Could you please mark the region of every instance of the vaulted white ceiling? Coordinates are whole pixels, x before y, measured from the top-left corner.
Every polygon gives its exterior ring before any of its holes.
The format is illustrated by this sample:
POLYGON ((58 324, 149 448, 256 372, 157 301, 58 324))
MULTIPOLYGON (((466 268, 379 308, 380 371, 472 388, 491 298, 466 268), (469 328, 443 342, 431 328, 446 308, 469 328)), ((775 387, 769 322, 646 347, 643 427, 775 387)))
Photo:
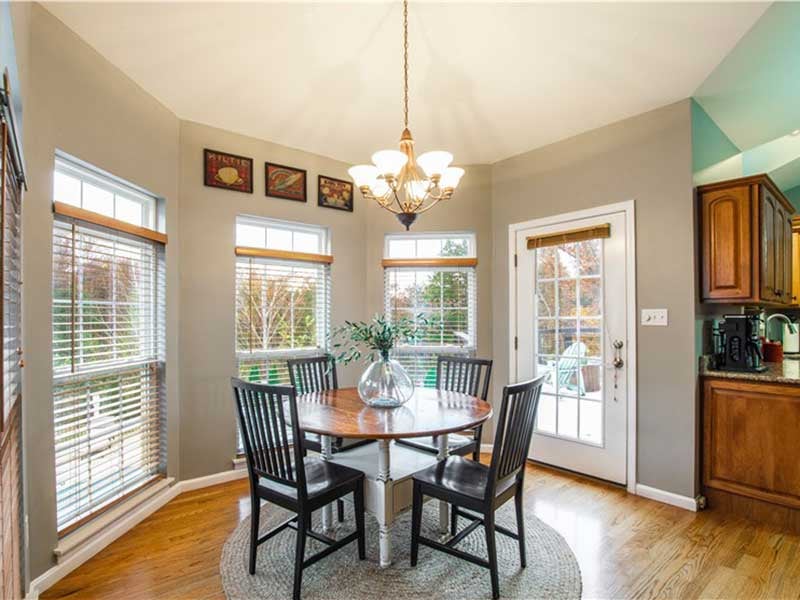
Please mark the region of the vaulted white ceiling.
MULTIPOLYGON (((410 4, 411 67, 411 127, 419 150, 442 148, 454 152, 457 164, 490 163, 690 96, 764 11, 767 4, 654 3, 540 4, 479 3, 410 4)), ((192 120, 354 163, 367 161, 374 150, 395 146, 402 129, 402 64, 401 9, 399 2, 337 3, 60 3, 45 3, 46 8, 182 119, 192 120)))

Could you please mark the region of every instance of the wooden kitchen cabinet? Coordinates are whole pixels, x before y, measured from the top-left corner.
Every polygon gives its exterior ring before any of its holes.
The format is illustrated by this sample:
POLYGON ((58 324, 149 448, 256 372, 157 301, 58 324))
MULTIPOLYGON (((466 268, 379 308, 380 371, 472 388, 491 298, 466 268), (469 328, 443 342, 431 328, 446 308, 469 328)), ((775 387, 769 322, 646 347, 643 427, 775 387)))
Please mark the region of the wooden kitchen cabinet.
POLYGON ((792 296, 793 304, 798 304, 798 299, 800 299, 800 216, 796 216, 792 218, 791 226, 792 234, 792 296))
POLYGON ((791 218, 794 208, 766 174, 698 186, 699 221, 701 264, 701 301, 708 302, 761 304, 775 306, 784 306, 796 303, 792 270, 793 255, 791 218))
MULTIPOLYGON (((702 403, 703 425, 703 456, 702 475, 704 492, 710 499, 718 491, 750 502, 752 511, 753 501, 798 510, 800 506, 800 464, 797 447, 800 436, 800 385, 750 381, 739 379, 704 378, 702 403)), ((793 513, 794 520, 800 517, 799 513, 793 513)))

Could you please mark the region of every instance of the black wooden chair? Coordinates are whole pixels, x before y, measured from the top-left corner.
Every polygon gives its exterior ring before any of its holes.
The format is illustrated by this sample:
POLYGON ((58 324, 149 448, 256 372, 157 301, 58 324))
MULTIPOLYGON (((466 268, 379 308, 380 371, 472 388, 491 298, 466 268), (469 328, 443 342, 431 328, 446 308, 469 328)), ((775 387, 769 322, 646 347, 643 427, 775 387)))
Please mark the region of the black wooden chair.
MULTIPOLYGON (((332 356, 326 355, 324 356, 287 360, 290 382, 295 387, 297 395, 339 388, 336 364, 332 356)), ((330 451, 334 454, 345 451, 374 442, 375 440, 340 438, 333 438, 330 451)), ((304 439, 305 449, 320 453, 322 452, 320 435, 305 431, 304 439)))
POLYGON ((299 600, 303 570, 329 554, 357 539, 359 559, 365 559, 364 500, 364 474, 359 471, 314 457, 304 457, 302 444, 292 444, 292 440, 300 440, 295 391, 293 387, 254 384, 231 378, 249 475, 252 514, 249 561, 249 574, 255 573, 257 547, 285 529, 290 528, 297 531, 293 596, 294 600, 299 600), (356 531, 337 541, 311 530, 312 512, 350 493, 354 496, 356 531), (259 538, 260 500, 271 502, 297 514, 278 526, 259 538), (309 558, 305 558, 305 545, 307 536, 322 542, 328 547, 309 558))
MULTIPOLYGON (((329 355, 322 356, 287 360, 290 382, 298 395, 333 389, 338 389, 338 378, 335 360, 329 355)), ((342 438, 333 438, 331 445, 331 453, 334 454, 342 452, 374 442, 373 440, 342 438)), ((322 452, 321 438, 319 434, 304 431, 303 441, 305 449, 320 453, 322 452)), ((340 522, 344 521, 344 504, 340 499, 337 503, 337 515, 340 522)))
MULTIPOLYGON (((479 397, 485 401, 488 397, 493 361, 488 359, 481 359, 442 355, 437 358, 436 383, 436 389, 457 392, 479 397)), ((471 454, 473 460, 479 461, 482 431, 482 424, 465 434, 449 434, 448 439, 448 453, 466 457, 471 454)), ((422 450, 434 454, 438 454, 437 437, 422 437, 397 440, 399 444, 422 450)))
POLYGON ((544 376, 534 380, 505 387, 496 429, 491 462, 489 466, 458 456, 453 456, 413 475, 413 491, 411 565, 416 566, 420 543, 490 569, 493 599, 499 598, 499 590, 495 532, 501 533, 519 541, 521 567, 526 567, 523 504, 525 462, 531 440, 544 376), (420 536, 421 517, 424 495, 451 503, 451 538, 446 544, 420 536), (454 547, 482 524, 485 530, 488 561, 460 550, 454 547), (494 512, 512 497, 516 500, 517 533, 495 524, 494 512), (465 528, 457 533, 459 515, 473 521, 465 528))

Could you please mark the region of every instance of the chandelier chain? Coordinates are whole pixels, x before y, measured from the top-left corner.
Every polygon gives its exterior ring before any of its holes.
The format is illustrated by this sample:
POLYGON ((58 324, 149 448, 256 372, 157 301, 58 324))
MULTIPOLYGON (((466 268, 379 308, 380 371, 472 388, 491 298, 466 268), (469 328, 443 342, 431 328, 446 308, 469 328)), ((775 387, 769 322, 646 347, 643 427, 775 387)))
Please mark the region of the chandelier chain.
POLYGON ((408 0, 404 0, 403 5, 403 11, 404 25, 403 29, 404 43, 404 120, 405 128, 408 129, 408 78, 409 74, 408 61, 408 50, 409 46, 408 41, 408 0))

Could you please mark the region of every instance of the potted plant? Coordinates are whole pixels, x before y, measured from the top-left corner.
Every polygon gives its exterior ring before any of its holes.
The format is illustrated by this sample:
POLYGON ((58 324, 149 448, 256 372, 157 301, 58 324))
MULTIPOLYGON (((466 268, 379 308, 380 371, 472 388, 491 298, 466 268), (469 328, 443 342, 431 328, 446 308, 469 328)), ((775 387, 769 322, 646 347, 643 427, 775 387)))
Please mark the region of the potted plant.
POLYGON ((361 399, 371 407, 397 407, 408 401, 413 393, 414 385, 405 368, 397 361, 390 358, 390 352, 397 344, 414 341, 418 336, 420 324, 424 325, 427 321, 423 315, 418 315, 415 320, 405 317, 398 318, 390 322, 385 315, 377 314, 369 322, 357 321, 345 321, 344 325, 334 329, 331 336, 336 361, 345 364, 361 360, 370 363, 362 375, 358 384, 358 392, 361 399))

